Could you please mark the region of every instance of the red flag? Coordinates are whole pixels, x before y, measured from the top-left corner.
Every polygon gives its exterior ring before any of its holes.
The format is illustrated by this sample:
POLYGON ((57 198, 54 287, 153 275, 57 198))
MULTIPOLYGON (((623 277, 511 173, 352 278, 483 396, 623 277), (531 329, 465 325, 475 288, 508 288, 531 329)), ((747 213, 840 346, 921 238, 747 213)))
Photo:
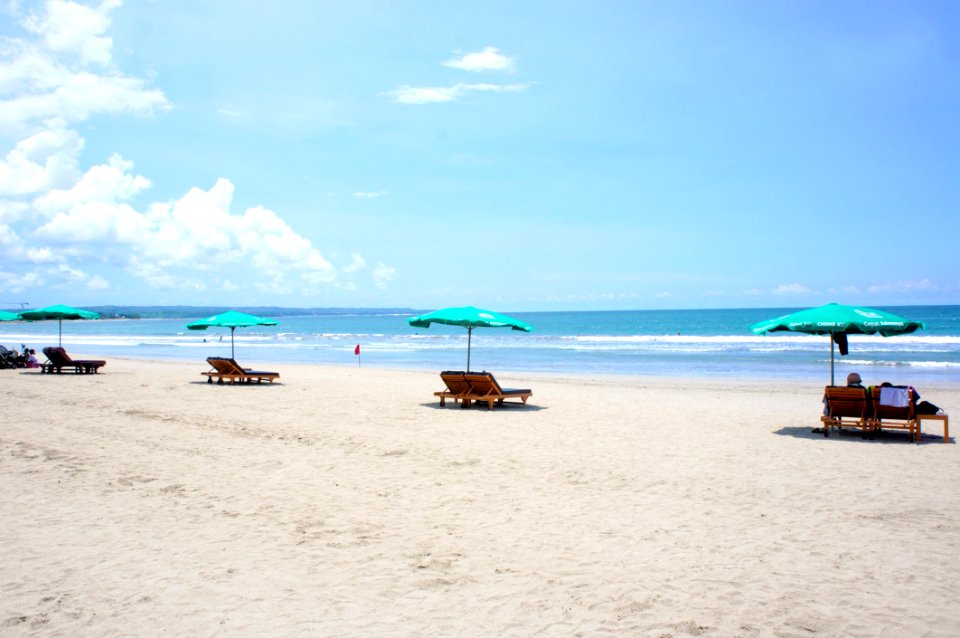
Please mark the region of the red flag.
POLYGON ((357 356, 361 355, 360 354, 360 344, 357 344, 356 349, 355 347, 354 354, 357 356))

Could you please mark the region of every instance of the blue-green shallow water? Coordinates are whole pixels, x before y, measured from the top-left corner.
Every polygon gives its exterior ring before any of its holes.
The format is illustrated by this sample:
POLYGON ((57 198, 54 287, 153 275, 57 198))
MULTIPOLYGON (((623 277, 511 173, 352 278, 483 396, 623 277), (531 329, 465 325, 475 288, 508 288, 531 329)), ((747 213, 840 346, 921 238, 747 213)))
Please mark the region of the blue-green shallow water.
MULTIPOLYGON (((473 332, 471 368, 556 373, 649 375, 829 380, 830 343, 827 337, 785 334, 754 336, 747 326, 796 309, 707 310, 544 312, 508 312, 536 327, 532 334, 499 329, 478 329, 473 332)), ((362 313, 279 317, 280 325, 236 330, 236 359, 280 364, 286 362, 357 365, 354 347, 360 343, 362 365, 436 370, 466 367, 467 330, 438 324, 422 330, 408 327, 407 314, 362 313)), ((850 336, 850 355, 836 358, 837 379, 856 369, 868 383, 887 381, 914 384, 960 381, 960 306, 915 306, 882 308, 926 324, 926 330, 900 337, 850 336)), ((113 356, 201 361, 209 355, 230 355, 230 330, 187 331, 185 325, 194 319, 161 319, 77 321, 63 322, 63 345, 69 351, 106 358, 113 356)), ((57 343, 57 322, 0 323, 0 344, 19 349, 22 343, 37 350, 57 343)))

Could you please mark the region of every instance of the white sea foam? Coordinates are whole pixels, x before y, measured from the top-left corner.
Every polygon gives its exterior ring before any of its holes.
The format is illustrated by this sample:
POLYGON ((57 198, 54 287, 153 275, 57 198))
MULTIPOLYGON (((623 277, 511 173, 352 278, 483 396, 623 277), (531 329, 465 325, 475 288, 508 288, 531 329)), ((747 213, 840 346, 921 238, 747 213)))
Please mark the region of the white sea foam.
MULTIPOLYGON (((822 344, 829 341, 825 335, 769 335, 749 336, 730 335, 710 336, 688 335, 571 335, 559 338, 563 340, 574 340, 584 342, 622 342, 626 343, 633 342, 640 343, 655 342, 678 343, 699 343, 706 342, 743 344, 784 343, 788 344, 803 343, 813 343, 822 344)), ((910 335, 891 337, 885 337, 873 335, 853 335, 848 338, 851 343, 862 344, 879 344, 888 343, 911 344, 948 345, 960 346, 960 337, 948 336, 920 336, 910 335)))
MULTIPOLYGON (((829 365, 831 348, 828 336, 779 333, 760 335, 727 327, 733 334, 704 335, 670 332, 669 328, 637 328, 635 334, 574 334, 572 327, 567 334, 555 334, 539 329, 532 333, 483 329, 472 332, 473 359, 485 365, 516 369, 648 373, 681 372, 728 374, 764 369, 766 374, 819 374, 829 365)), ((436 367, 459 361, 466 354, 467 330, 446 325, 427 330, 410 329, 403 320, 374 321, 367 315, 282 319, 280 328, 242 328, 232 335, 238 356, 267 360, 307 362, 354 362, 353 349, 358 342, 370 363, 436 367)), ((201 355, 230 353, 230 330, 187 331, 183 320, 139 320, 133 321, 72 322, 63 324, 63 344, 69 351, 110 356, 141 356, 195 360, 201 355)), ((850 335, 850 355, 841 358, 834 348, 836 364, 840 369, 883 370, 882 376, 945 379, 957 378, 960 367, 960 336, 935 336, 919 333, 894 337, 850 335)), ((19 348, 22 342, 36 348, 57 343, 58 327, 55 321, 30 324, 0 324, 0 343, 19 348)), ((593 332, 620 331, 623 325, 607 321, 604 314, 593 332)), ((568 320, 564 314, 550 317, 551 321, 568 320)))

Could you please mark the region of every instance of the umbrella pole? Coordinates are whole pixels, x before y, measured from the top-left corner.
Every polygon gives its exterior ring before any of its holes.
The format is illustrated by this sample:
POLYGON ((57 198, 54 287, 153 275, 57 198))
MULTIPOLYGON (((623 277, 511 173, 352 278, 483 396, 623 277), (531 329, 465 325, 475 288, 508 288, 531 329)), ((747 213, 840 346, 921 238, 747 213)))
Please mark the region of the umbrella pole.
POLYGON ((234 346, 234 338, 235 326, 231 326, 231 359, 235 359, 234 346))
POLYGON ((830 384, 832 387, 835 383, 834 372, 834 341, 833 336, 834 335, 830 334, 831 355, 830 364, 830 384))
POLYGON ((472 330, 472 326, 468 326, 468 349, 467 368, 467 372, 470 373, 470 356, 471 350, 472 330))
POLYGON ((62 347, 62 319, 61 319, 59 320, 58 321, 58 347, 62 347))

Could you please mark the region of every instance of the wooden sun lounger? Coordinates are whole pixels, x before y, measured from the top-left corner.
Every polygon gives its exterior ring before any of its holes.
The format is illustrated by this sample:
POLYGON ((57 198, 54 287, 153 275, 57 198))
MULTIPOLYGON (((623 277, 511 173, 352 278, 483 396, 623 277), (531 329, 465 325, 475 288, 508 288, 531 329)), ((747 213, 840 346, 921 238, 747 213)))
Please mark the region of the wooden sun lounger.
POLYGON ((861 429, 863 436, 867 435, 869 430, 872 426, 868 393, 866 388, 838 386, 827 386, 825 390, 826 414, 821 417, 824 437, 829 436, 829 428, 834 426, 838 431, 843 427, 857 427, 861 429))
POLYGON ((465 372, 461 371, 444 371, 439 374, 446 387, 440 391, 434 392, 434 396, 439 397, 441 406, 444 406, 446 398, 451 398, 458 403, 461 397, 469 393, 470 387, 465 378, 465 372))
POLYGON ((102 360, 73 360, 62 347, 47 347, 42 350, 47 359, 40 367, 41 373, 62 373, 64 368, 73 368, 74 372, 78 374, 98 373, 99 368, 106 365, 106 361, 102 360))
POLYGON ((225 379, 231 384, 238 383, 252 383, 255 379, 258 384, 265 380, 272 384, 275 379, 279 378, 279 373, 275 372, 259 371, 243 368, 232 358, 218 357, 208 357, 207 361, 213 369, 200 374, 208 377, 208 383, 212 384, 215 376, 218 384, 223 384, 225 379))
POLYGON ((470 387, 469 393, 460 396, 464 407, 468 407, 471 401, 482 401, 487 403, 489 411, 493 409, 494 404, 503 404, 507 398, 519 398, 524 405, 532 394, 531 389, 524 389, 502 388, 491 373, 487 372, 477 373, 468 372, 463 376, 470 387))
POLYGON ((874 430, 889 429, 894 429, 907 431, 911 442, 919 442, 920 426, 915 414, 915 399, 912 389, 894 386, 890 389, 907 390, 907 397, 906 405, 889 405, 884 402, 884 388, 875 386, 872 398, 872 417, 871 426, 874 430))

